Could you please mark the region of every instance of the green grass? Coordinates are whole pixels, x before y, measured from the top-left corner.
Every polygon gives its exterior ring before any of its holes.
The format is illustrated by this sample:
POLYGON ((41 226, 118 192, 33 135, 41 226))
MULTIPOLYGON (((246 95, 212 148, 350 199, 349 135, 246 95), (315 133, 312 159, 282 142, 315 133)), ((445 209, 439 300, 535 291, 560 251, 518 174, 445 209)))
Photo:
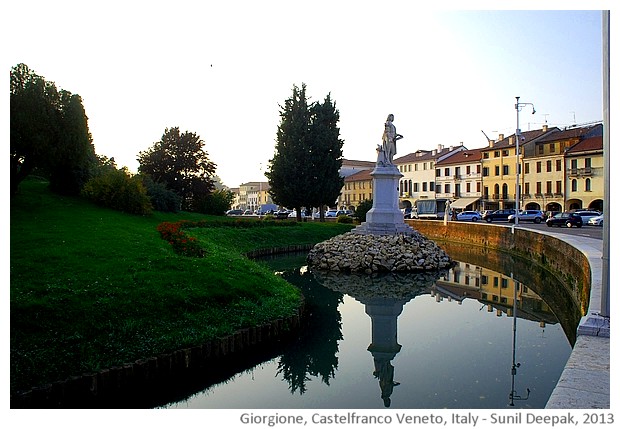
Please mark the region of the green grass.
POLYGON ((350 225, 308 222, 286 227, 270 226, 247 228, 216 226, 222 219, 189 213, 167 214, 156 212, 150 216, 133 216, 95 206, 79 198, 62 197, 49 193, 45 181, 29 180, 22 184, 20 194, 11 200, 11 255, 10 259, 11 293, 11 392, 85 372, 96 370, 202 343, 212 338, 294 313, 299 304, 299 291, 261 265, 247 259, 243 253, 259 248, 315 243, 350 230, 350 225), (183 220, 210 220, 210 227, 189 229, 186 233, 197 238, 207 254, 203 259, 176 255, 169 244, 161 239, 155 227, 163 221, 183 220))

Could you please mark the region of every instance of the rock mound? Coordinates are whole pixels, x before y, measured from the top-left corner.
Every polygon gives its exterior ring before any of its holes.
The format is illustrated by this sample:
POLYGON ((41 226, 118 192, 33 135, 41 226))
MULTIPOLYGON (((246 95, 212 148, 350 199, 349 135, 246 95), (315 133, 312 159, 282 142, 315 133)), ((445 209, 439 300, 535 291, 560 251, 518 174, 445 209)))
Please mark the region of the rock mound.
POLYGON ((386 235, 358 234, 351 232, 343 234, 317 244, 308 254, 307 261, 310 267, 321 270, 334 271, 371 273, 376 272, 418 272, 446 268, 452 266, 452 261, 445 251, 434 242, 416 231, 411 234, 386 235))

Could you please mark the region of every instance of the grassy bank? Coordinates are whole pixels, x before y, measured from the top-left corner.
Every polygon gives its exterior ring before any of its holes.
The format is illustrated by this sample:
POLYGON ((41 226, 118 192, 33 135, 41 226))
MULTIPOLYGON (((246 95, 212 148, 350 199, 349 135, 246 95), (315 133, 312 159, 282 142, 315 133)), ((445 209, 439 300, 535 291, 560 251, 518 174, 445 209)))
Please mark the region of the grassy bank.
POLYGON ((244 257, 243 253, 257 248, 314 243, 349 230, 350 226, 309 222, 286 227, 270 226, 243 228, 215 225, 222 219, 187 213, 173 214, 156 213, 146 217, 129 215, 98 207, 78 198, 61 197, 48 193, 45 182, 32 180, 22 184, 21 193, 11 201, 10 299, 11 303, 11 392, 36 385, 201 343, 211 338, 231 333, 238 329, 292 314, 299 304, 299 291, 260 265, 244 257), (156 230, 162 221, 177 221, 182 219, 194 221, 209 219, 209 227, 188 229, 187 234, 196 238, 207 254, 202 258, 178 256, 156 230))

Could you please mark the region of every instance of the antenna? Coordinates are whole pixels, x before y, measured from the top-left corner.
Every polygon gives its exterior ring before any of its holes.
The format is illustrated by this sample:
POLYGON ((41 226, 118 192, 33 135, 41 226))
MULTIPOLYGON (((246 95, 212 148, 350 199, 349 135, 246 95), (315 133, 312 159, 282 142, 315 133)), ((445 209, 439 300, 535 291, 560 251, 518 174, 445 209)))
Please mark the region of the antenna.
POLYGON ((488 143, 490 143, 491 140, 482 129, 481 131, 484 135, 486 138, 488 143))
POLYGON ((547 116, 548 118, 549 114, 541 114, 544 116, 545 120, 545 124, 547 124, 547 116))

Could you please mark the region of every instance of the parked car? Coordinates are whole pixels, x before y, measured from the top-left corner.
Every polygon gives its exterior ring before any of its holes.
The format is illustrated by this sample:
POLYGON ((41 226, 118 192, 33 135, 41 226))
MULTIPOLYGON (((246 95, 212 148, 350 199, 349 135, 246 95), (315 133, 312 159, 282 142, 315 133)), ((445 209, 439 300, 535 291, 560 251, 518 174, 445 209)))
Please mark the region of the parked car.
POLYGON ((601 213, 601 215, 594 217, 590 218, 587 222, 588 225, 598 226, 602 227, 603 225, 603 216, 601 213))
POLYGON ((254 215, 254 212, 252 210, 248 209, 246 209, 243 213, 244 216, 250 215, 254 215))
POLYGON ((226 213, 227 216, 240 215, 244 214, 243 213, 243 211, 239 209, 230 209, 232 210, 228 210, 226 213))
POLYGON ((483 219, 489 222, 501 220, 502 221, 507 221, 509 216, 515 214, 516 211, 513 209, 499 209, 501 210, 496 210, 483 216, 483 219))
POLYGON ((550 227, 555 226, 564 226, 571 227, 575 226, 579 228, 582 227, 583 223, 582 219, 577 213, 571 212, 563 212, 565 213, 560 213, 546 220, 546 224, 550 227))
POLYGON ((349 216, 353 215, 353 211, 349 210, 340 210, 330 209, 325 213, 325 217, 337 217, 342 215, 346 215, 349 216))
POLYGON ((587 224, 589 220, 595 217, 601 216, 601 213, 597 211, 593 210, 575 210, 574 213, 578 214, 581 218, 583 222, 587 224))
MULTIPOLYGON (((542 222, 544 218, 544 213, 539 210, 524 210, 519 213, 518 218, 519 218, 519 222, 526 221, 537 223, 537 224, 542 222)), ((515 223, 516 214, 508 216, 508 222, 515 223)))
POLYGON ((475 222, 481 219, 482 219, 482 214, 476 211, 462 211, 456 215, 457 220, 460 221, 473 221, 475 222))
POLYGON ((546 211, 544 214, 544 219, 545 221, 549 218, 554 216, 559 213, 562 213, 559 211, 546 211))

